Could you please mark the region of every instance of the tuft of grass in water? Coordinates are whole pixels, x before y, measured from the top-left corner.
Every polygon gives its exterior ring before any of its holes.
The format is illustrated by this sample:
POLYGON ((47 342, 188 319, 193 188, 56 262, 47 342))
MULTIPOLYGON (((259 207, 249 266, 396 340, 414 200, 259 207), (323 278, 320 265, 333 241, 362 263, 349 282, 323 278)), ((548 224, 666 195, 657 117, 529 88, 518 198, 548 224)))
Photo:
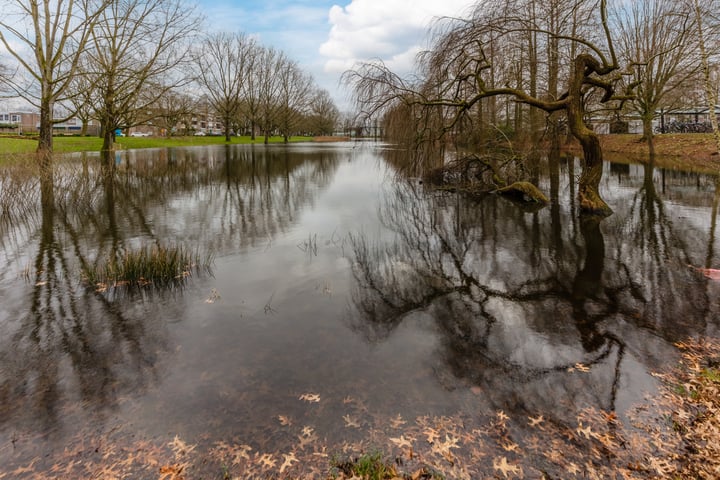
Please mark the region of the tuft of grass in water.
POLYGON ((710 382, 716 383, 720 383, 720 370, 713 368, 705 368, 700 372, 700 376, 710 382))
POLYGON ((364 480, 384 480, 394 478, 398 476, 395 466, 385 461, 381 452, 373 452, 364 454, 354 459, 345 461, 333 460, 332 465, 333 469, 344 476, 339 478, 354 478, 358 477, 364 480))
POLYGON ((398 467, 402 462, 398 459, 391 461, 380 451, 374 451, 352 459, 342 460, 338 457, 333 457, 330 462, 331 467, 330 478, 338 480, 348 479, 377 480, 402 479, 445 480, 445 476, 431 468, 425 466, 412 473, 403 473, 398 471, 398 467))
POLYGON ((194 271, 209 270, 212 262, 212 255, 207 255, 202 259, 198 253, 191 253, 181 246, 164 247, 160 246, 153 246, 125 252, 122 256, 113 256, 100 262, 96 266, 83 268, 82 274, 86 282, 91 285, 97 286, 99 290, 120 286, 146 286, 150 285, 163 287, 176 285, 185 281, 194 271))

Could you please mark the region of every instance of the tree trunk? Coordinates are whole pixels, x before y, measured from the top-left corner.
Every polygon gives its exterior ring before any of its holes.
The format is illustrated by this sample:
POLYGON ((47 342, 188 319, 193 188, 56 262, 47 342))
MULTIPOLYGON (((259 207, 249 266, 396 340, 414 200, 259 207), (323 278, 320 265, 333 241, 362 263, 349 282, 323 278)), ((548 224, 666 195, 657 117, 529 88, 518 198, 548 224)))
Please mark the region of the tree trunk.
POLYGON ((114 129, 111 124, 108 120, 102 120, 102 132, 103 144, 101 150, 101 156, 105 164, 111 164, 113 160, 115 133, 114 129))
POLYGON ((654 137, 652 127, 652 113, 648 114, 649 115, 644 115, 642 119, 643 127, 643 138, 647 141, 648 145, 649 151, 650 156, 654 156, 655 152, 654 137))
POLYGON ((40 120, 38 144, 37 150, 38 156, 42 166, 46 166, 50 164, 52 159, 53 145, 53 120, 52 116, 53 110, 53 102, 48 98, 43 95, 40 107, 40 120))
POLYGON ((231 142, 231 118, 228 114, 228 116, 226 116, 224 120, 225 124, 224 126, 225 140, 227 142, 231 142))
POLYGON ((578 200, 581 213, 605 216, 612 214, 612 210, 599 195, 599 185, 602 177, 603 167, 602 151, 599 138, 584 122, 584 113, 582 89, 587 69, 591 71, 596 63, 593 58, 586 54, 581 54, 574 61, 568 92, 568 99, 567 114, 570 133, 580 142, 583 150, 583 167, 578 186, 578 200))

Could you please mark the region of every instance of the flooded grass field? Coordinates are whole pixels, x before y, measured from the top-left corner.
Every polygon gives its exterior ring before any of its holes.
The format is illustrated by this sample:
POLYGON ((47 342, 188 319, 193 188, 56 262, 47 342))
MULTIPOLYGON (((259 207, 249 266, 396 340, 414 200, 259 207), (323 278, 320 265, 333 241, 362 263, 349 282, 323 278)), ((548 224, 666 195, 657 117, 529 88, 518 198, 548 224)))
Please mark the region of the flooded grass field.
POLYGON ((100 168, 97 156, 77 155, 57 161, 51 173, 42 175, 20 164, 2 167, 0 194, 0 479, 132 478, 137 479, 326 478, 346 475, 347 461, 379 454, 400 474, 423 478, 658 478, 671 471, 679 443, 671 421, 664 414, 661 375, 674 369, 680 357, 676 343, 718 338, 720 285, 705 269, 720 268, 717 217, 720 198, 715 177, 655 169, 648 165, 607 165, 601 191, 616 213, 603 220, 578 217, 574 191, 579 168, 571 158, 545 160, 538 183, 552 203, 533 211, 494 195, 478 198, 429 190, 418 180, 398 178, 385 159, 394 152, 380 144, 337 143, 122 151, 113 167, 100 168), (136 253, 177 248, 189 254, 165 282, 144 277, 91 279, 88 274, 136 253))

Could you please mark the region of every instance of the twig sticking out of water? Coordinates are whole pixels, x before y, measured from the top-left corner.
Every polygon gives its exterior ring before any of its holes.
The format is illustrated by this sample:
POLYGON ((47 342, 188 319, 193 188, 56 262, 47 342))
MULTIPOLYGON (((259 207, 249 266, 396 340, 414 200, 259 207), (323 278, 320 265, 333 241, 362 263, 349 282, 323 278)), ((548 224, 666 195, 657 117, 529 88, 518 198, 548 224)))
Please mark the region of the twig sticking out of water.
POLYGON ((273 293, 267 302, 264 307, 264 311, 266 315, 269 314, 274 314, 278 312, 271 306, 275 291, 273 293))
POLYGON ((307 240, 300 242, 297 246, 300 250, 313 256, 317 256, 318 249, 317 248, 317 234, 310 234, 307 240))

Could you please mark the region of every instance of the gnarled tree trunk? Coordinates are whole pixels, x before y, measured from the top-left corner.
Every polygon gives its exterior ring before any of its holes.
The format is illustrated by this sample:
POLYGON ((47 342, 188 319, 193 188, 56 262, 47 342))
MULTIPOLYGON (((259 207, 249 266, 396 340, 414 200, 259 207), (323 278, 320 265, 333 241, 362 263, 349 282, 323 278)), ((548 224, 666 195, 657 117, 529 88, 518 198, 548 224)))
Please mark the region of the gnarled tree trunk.
POLYGON ((603 159, 599 136, 585 124, 583 116, 584 111, 582 91, 589 71, 595 70, 597 63, 594 58, 586 54, 582 54, 575 58, 568 95, 567 114, 570 133, 580 142, 583 150, 583 167, 578 186, 578 199, 581 212, 605 216, 612 214, 612 210, 600 196, 599 187, 603 171, 603 159))

